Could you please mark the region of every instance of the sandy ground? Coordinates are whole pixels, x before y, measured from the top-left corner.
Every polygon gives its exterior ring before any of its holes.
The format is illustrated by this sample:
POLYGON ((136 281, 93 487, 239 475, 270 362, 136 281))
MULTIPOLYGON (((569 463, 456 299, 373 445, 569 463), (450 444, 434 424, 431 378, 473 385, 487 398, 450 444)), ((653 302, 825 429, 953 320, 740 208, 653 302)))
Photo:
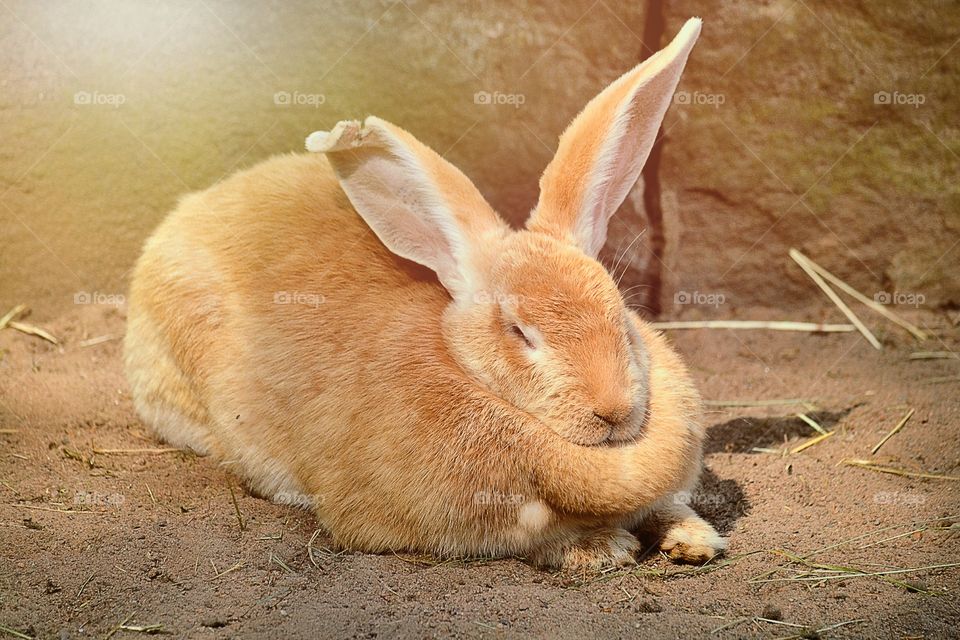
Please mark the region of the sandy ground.
POLYGON ((909 360, 916 349, 960 350, 960 331, 946 316, 927 313, 916 317, 939 336, 919 347, 898 333, 883 334, 887 348, 878 353, 856 334, 815 335, 717 331, 675 332, 673 338, 688 359, 705 397, 713 400, 802 398, 817 404, 808 413, 836 435, 796 455, 753 452, 800 444, 814 433, 794 415, 802 406, 712 408, 705 480, 693 499, 700 511, 731 539, 728 557, 701 568, 678 567, 651 553, 635 569, 596 576, 571 576, 538 571, 517 560, 440 562, 401 554, 381 556, 331 552, 321 532, 307 549, 315 528, 310 513, 249 496, 232 476, 205 459, 179 453, 110 455, 95 450, 159 448, 133 412, 119 362, 123 309, 82 305, 44 325, 63 341, 60 348, 6 328, 0 335, 0 625, 30 637, 136 637, 154 625, 179 637, 391 637, 395 636, 688 637, 715 637, 789 637, 819 629, 822 637, 951 637, 960 622, 960 568, 934 568, 880 576, 853 576, 802 564, 787 557, 837 545, 809 558, 807 562, 848 567, 871 573, 960 562, 960 498, 957 481, 900 477, 837 464, 844 459, 861 458, 912 470, 960 476, 959 360, 909 360), (914 417, 873 457, 869 451, 910 407, 914 417), (230 489, 244 521, 240 528, 230 489))

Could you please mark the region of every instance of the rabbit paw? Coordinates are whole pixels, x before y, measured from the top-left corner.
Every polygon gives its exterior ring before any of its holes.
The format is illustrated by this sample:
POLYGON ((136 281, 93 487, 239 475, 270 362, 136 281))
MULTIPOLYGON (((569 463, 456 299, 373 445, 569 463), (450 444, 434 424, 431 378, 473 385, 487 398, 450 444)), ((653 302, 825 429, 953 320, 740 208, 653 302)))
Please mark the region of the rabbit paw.
POLYGON ((727 540, 719 535, 711 525, 698 516, 694 515, 674 524, 669 528, 660 544, 660 549, 668 555, 674 561, 693 564, 702 564, 724 551, 727 546, 727 540))
POLYGON ((537 551, 532 559, 538 566, 558 568, 564 571, 583 572, 591 572, 610 567, 636 565, 635 554, 640 548, 640 542, 628 531, 618 528, 602 528, 585 534, 574 542, 563 545, 550 546, 537 551))

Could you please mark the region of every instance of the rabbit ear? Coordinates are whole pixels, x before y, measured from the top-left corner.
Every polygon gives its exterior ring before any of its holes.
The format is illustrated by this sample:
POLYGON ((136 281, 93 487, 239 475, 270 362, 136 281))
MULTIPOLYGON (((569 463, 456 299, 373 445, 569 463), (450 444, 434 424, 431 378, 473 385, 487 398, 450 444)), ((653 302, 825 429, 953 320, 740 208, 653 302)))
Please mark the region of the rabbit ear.
POLYGON ((561 136, 557 153, 540 179, 541 196, 527 226, 530 230, 539 231, 573 242, 589 255, 595 257, 605 243, 608 222, 638 178, 654 142, 688 56, 700 32, 702 21, 692 17, 668 46, 619 78, 591 101, 561 136))
POLYGON ((508 228, 465 175, 407 132, 372 115, 363 122, 341 121, 329 132, 315 132, 306 139, 306 150, 325 153, 349 199, 361 217, 391 252, 432 269, 454 299, 459 299, 475 289, 480 275, 474 249, 483 246, 491 235, 503 235, 508 228))

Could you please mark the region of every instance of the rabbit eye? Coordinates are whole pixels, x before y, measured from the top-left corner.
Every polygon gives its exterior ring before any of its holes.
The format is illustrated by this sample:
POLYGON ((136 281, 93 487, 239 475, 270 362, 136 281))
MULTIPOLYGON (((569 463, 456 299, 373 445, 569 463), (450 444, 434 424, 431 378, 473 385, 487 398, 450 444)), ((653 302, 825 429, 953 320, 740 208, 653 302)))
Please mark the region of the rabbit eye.
POLYGON ((535 347, 532 341, 524 332, 518 325, 515 324, 510 326, 510 332, 524 342, 529 349, 534 349, 535 347))

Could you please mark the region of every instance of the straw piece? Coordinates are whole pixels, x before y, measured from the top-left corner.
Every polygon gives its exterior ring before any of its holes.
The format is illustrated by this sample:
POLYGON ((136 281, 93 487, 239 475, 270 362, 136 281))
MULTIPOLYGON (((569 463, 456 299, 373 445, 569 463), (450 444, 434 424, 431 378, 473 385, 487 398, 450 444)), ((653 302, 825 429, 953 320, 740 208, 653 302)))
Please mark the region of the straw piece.
POLYGON ((957 481, 960 481, 960 477, 940 474, 934 474, 923 472, 918 472, 892 467, 883 466, 867 460, 853 459, 841 460, 841 463, 850 466, 854 466, 882 473, 886 473, 900 476, 957 481))
POLYGON ((26 305, 22 304, 18 304, 4 315, 0 320, 0 329, 5 328, 11 320, 18 316, 22 313, 27 309, 26 305))
POLYGON ((85 348, 97 345, 116 339, 116 336, 106 335, 93 338, 82 341, 77 345, 80 347, 85 348))
POLYGON ((855 326, 848 324, 831 324, 789 321, 721 320, 713 320, 711 321, 676 321, 652 323, 653 328, 666 330, 677 329, 759 329, 808 332, 846 332, 855 331, 855 326))
POLYGON ((920 352, 914 352, 910 354, 909 359, 912 360, 941 359, 960 359, 960 354, 950 351, 922 351, 920 352))
POLYGON ((826 433, 816 436, 793 448, 790 452, 792 454, 797 454, 814 445, 834 435, 835 431, 831 431, 826 433))
POLYGON ((769 400, 707 400, 703 401, 703 405, 709 407, 768 407, 790 405, 800 405, 808 411, 814 411, 818 409, 813 402, 803 399, 771 399, 769 400))
POLYGON ((152 448, 130 449, 105 449, 93 448, 94 454, 107 455, 130 455, 153 454, 163 454, 179 452, 186 453, 190 452, 186 450, 177 448, 152 448))
POLYGON ((890 432, 885 435, 871 450, 871 455, 876 454, 879 449, 895 434, 900 431, 914 413, 914 409, 912 407, 890 432))
POLYGON ((0 625, 0 633, 8 634, 8 635, 25 640, 34 640, 34 637, 20 632, 16 630, 0 625))
POLYGON ((821 425, 807 415, 803 413, 797 413, 796 416, 810 426, 816 431, 821 434, 824 435, 828 433, 821 425))
POLYGON ((877 339, 854 313, 840 298, 812 266, 804 255, 794 249, 790 249, 789 255, 806 273, 861 333, 875 349, 881 350, 882 346, 877 339))
POLYGON ((41 328, 33 325, 16 321, 10 320, 6 326, 26 334, 39 337, 55 345, 59 344, 58 339, 48 332, 41 328))
POLYGON ((791 256, 793 251, 804 260, 813 269, 820 275, 828 280, 843 291, 877 313, 905 329, 921 341, 925 340, 928 336, 917 327, 886 307, 869 298, 803 254, 791 248, 791 256))

